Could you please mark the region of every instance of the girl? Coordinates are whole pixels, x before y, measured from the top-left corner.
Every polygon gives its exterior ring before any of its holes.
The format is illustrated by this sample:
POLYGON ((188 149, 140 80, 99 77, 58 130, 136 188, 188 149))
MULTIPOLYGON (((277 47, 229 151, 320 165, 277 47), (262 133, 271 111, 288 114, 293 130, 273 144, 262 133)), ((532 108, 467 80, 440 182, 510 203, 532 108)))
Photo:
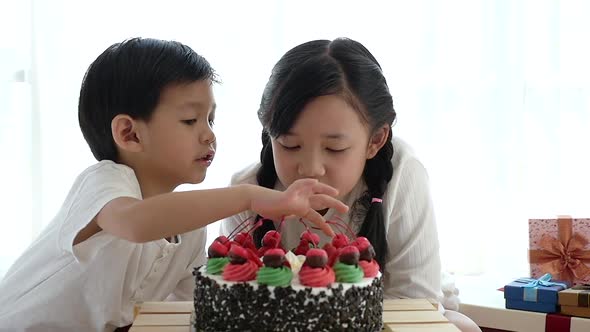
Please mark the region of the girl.
MULTIPOLYGON (((287 52, 274 67, 263 94, 258 116, 263 126, 260 163, 237 173, 232 179, 233 184, 251 183, 282 190, 298 179, 313 178, 336 188, 340 193, 338 198, 351 207, 350 213, 341 214, 332 209, 320 211, 327 220, 339 217, 358 235, 367 237, 373 245, 384 276, 384 289, 386 298, 435 298, 442 300, 439 246, 435 220, 426 171, 406 143, 392 135, 392 126, 396 117, 391 95, 379 63, 362 44, 349 39, 311 41, 298 46, 287 52)), ((306 225, 289 221, 281 231, 283 247, 295 248, 306 225)), ((464 330, 475 331, 480 330, 472 321, 456 312, 447 312, 447 316, 464 330)), ((246 212, 224 221, 221 232, 227 234, 242 220, 255 214, 246 212)), ((276 228, 278 223, 266 222, 253 233, 258 246, 265 231, 276 228)), ((329 237, 322 236, 323 243, 331 241, 329 237)))

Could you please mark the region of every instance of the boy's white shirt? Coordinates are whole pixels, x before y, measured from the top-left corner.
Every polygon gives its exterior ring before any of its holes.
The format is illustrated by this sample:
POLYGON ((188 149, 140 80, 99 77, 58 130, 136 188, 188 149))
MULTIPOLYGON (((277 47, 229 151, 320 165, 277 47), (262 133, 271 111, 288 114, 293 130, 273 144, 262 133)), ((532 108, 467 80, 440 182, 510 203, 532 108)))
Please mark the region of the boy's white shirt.
MULTIPOLYGON (((393 176, 383 197, 383 204, 389 221, 386 225, 388 248, 388 260, 384 270, 384 294, 386 298, 433 298, 446 303, 448 309, 457 309, 458 305, 456 297, 450 301, 444 299, 441 287, 441 268, 437 228, 429 189, 427 172, 408 145, 400 139, 394 137, 392 140, 394 153, 392 158, 393 176)), ((297 220, 285 220, 281 228, 282 243, 286 250, 294 249, 299 242, 299 238, 305 227, 297 220)), ((247 183, 257 184, 256 173, 260 166, 258 162, 235 174, 232 178, 231 185, 247 183)), ((222 221, 221 234, 228 235, 242 221, 254 215, 253 211, 248 211, 222 221)), ((366 184, 362 181, 342 200, 350 207, 366 190, 366 184)), ((333 209, 329 209, 325 216, 326 221, 332 219, 337 215, 352 228, 355 233, 359 230, 359 225, 352 224, 348 214, 339 214, 333 209)), ((316 231, 321 238, 320 245, 331 240, 321 232, 316 231)), ((275 189, 285 190, 279 182, 275 189)), ((275 222, 275 228, 279 223, 275 222)))
POLYGON ((195 282, 192 273, 193 268, 205 263, 205 250, 206 233, 205 228, 179 235, 171 244, 165 239, 139 244, 130 242, 101 231, 79 244, 72 246, 75 237, 109 201, 119 197, 143 198, 133 169, 110 161, 101 161, 82 172, 76 180, 59 212, 38 238, 12 266, 0 283, 0 330, 5 328, 12 331, 111 331, 118 327, 132 324, 134 303, 145 301, 162 301, 168 298, 192 301, 195 282))

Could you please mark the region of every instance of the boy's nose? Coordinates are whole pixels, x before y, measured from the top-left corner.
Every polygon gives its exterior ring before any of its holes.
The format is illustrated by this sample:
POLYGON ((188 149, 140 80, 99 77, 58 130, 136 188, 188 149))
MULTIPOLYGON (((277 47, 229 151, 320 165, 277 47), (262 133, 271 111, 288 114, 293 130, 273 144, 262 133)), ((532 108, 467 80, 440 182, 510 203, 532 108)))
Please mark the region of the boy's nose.
POLYGON ((204 141, 206 143, 204 144, 209 144, 209 145, 215 142, 216 140, 216 139, 215 135, 211 135, 211 136, 206 137, 204 141))
POLYGON ((207 127, 201 136, 201 139, 203 143, 209 145, 215 142, 216 138, 216 137, 212 129, 208 126, 207 127))

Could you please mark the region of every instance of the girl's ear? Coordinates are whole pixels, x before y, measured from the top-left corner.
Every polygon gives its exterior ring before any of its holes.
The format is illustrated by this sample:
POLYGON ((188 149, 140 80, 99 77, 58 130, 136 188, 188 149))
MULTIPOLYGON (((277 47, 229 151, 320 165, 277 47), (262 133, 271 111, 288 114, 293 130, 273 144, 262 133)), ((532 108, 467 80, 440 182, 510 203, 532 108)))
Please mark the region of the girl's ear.
POLYGON ((381 127, 377 129, 370 139, 367 151, 367 159, 372 159, 387 142, 390 129, 390 125, 386 124, 381 127))
POLYGON ((125 151, 134 152, 141 152, 143 148, 141 143, 140 138, 138 131, 138 125, 137 121, 132 118, 128 115, 124 114, 117 114, 113 119, 111 123, 111 127, 113 138, 117 147, 125 151))

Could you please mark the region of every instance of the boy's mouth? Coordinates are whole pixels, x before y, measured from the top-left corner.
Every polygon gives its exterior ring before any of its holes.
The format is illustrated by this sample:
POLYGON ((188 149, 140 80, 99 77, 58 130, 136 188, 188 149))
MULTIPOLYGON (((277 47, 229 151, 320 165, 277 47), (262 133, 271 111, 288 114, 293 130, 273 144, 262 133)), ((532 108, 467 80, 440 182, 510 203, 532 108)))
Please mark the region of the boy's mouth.
POLYGON ((198 159, 197 160, 198 163, 204 164, 207 166, 208 166, 212 163, 215 154, 214 151, 208 151, 210 152, 198 159))

